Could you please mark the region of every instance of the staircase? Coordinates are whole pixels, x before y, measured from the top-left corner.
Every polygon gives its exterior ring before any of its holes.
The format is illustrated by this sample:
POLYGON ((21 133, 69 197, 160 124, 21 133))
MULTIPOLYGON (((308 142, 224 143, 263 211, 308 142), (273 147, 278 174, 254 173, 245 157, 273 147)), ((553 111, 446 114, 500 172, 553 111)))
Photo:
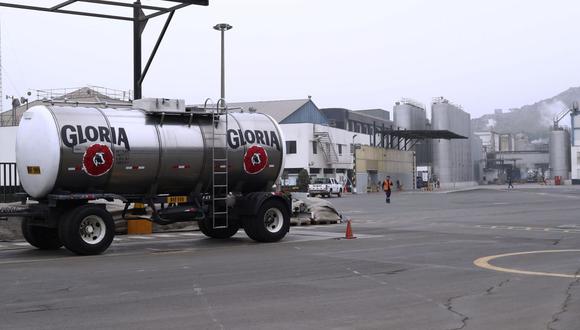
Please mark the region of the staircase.
POLYGON ((314 136, 317 140, 320 146, 327 164, 335 164, 339 162, 338 154, 335 148, 335 144, 333 142, 329 132, 323 132, 325 131, 318 132, 314 131, 314 136))

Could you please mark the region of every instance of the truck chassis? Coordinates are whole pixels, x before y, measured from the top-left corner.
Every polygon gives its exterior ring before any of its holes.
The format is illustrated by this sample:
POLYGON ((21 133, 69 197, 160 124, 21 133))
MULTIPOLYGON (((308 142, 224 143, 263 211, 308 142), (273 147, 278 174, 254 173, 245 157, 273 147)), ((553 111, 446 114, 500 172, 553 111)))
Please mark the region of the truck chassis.
POLYGON ((22 195, 22 205, 0 208, 0 217, 5 218, 12 217, 21 218, 22 232, 26 241, 36 248, 43 250, 55 250, 63 246, 72 252, 81 255, 95 255, 104 252, 111 244, 115 235, 115 224, 111 214, 99 200, 113 201, 119 200, 126 204, 121 215, 124 219, 131 203, 142 203, 149 206, 152 211, 151 221, 163 225, 179 222, 197 221, 200 229, 206 236, 217 239, 224 239, 235 235, 241 227, 251 239, 260 242, 274 242, 280 240, 289 232, 291 208, 291 197, 280 193, 264 192, 253 192, 245 194, 230 195, 228 199, 228 214, 224 221, 223 217, 212 215, 212 196, 207 194, 192 194, 188 196, 180 196, 158 195, 154 196, 134 195, 121 195, 105 193, 85 194, 70 193, 52 194, 34 204, 25 204, 30 196, 22 195))

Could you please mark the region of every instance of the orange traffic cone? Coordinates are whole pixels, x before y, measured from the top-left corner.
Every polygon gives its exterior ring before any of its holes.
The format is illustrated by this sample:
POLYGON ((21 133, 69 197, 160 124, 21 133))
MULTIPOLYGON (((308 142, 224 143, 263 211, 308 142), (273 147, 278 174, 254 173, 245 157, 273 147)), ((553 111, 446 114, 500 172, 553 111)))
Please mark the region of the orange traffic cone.
POLYGON ((351 225, 351 219, 348 219, 347 221, 347 225, 346 230, 345 239, 353 239, 357 238, 353 235, 353 233, 351 225))

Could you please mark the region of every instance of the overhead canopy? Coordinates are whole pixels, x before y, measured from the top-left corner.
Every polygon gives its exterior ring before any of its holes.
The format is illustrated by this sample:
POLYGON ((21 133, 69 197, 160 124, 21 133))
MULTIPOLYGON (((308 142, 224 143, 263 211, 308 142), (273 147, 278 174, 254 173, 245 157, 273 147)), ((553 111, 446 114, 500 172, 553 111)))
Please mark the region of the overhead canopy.
MULTIPOLYGON (((140 0, 136 0, 132 3, 121 0, 59 0, 56 4, 53 2, 44 6, 22 4, 17 1, 6 1, 0 2, 0 7, 5 7, 64 14, 94 17, 106 19, 128 21, 133 22, 133 63, 134 99, 138 99, 142 98, 142 84, 154 57, 176 10, 192 5, 198 5, 207 6, 210 0, 160 0, 157 2, 164 5, 150 5, 142 4, 140 0), (149 19, 168 14, 165 24, 152 51, 144 70, 142 70, 141 36, 149 19), (98 11, 102 6, 123 8, 132 8, 133 15, 114 15, 102 13, 98 11), (71 5, 80 4, 92 4, 91 9, 84 10, 71 7, 71 5)), ((82 9, 87 6, 81 6, 82 9)))
POLYGON ((445 139, 449 140, 452 139, 465 139, 469 138, 455 133, 448 130, 394 130, 388 132, 389 135, 405 139, 445 139))
POLYGON ((70 6, 77 3, 89 3, 99 5, 122 7, 130 7, 153 11, 152 13, 143 16, 137 19, 142 21, 191 5, 198 5, 207 6, 209 0, 162 0, 169 6, 156 6, 141 4, 139 0, 131 4, 125 1, 115 0, 110 0, 106 1, 102 0, 62 0, 57 4, 52 4, 44 6, 25 5, 16 1, 6 1, 0 2, 0 7, 7 7, 31 10, 59 13, 103 18, 130 21, 134 21, 136 17, 130 16, 126 16, 103 14, 96 11, 84 10, 69 10, 70 6))

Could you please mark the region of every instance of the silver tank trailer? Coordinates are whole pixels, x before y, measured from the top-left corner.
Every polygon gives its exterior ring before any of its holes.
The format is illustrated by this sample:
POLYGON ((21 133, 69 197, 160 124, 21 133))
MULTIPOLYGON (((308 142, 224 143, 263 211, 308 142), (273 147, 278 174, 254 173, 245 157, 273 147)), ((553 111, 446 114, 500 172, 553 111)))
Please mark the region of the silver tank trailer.
POLYGON ((211 116, 196 116, 190 125, 186 116, 154 116, 138 109, 121 109, 42 105, 31 108, 24 114, 17 134, 16 153, 18 172, 23 187, 30 196, 39 199, 52 192, 71 192, 90 193, 103 192, 119 194, 187 194, 193 192, 210 192, 212 180, 212 150, 217 151, 216 158, 223 158, 224 142, 228 143, 229 175, 229 192, 268 191, 281 173, 284 160, 284 143, 280 127, 270 116, 259 113, 228 113, 228 131, 225 130, 225 115, 221 115, 214 140, 212 133, 211 116))
POLYGON ((570 136, 567 130, 559 129, 555 129, 550 132, 549 157, 550 168, 552 177, 561 176, 563 180, 569 179, 570 165, 570 136))

